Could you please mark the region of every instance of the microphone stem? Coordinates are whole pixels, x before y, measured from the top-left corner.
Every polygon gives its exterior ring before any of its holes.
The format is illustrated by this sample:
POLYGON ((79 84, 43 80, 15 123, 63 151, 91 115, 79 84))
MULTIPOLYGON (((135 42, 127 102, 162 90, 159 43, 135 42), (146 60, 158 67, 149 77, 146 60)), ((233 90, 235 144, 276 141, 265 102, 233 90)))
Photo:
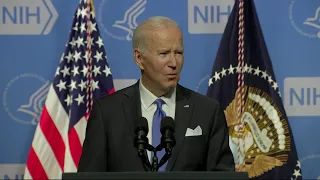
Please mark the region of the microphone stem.
POLYGON ((162 157, 160 161, 159 166, 160 167, 165 164, 167 160, 171 157, 171 153, 167 153, 167 151, 163 157, 162 157))
POLYGON ((152 167, 146 154, 146 150, 145 153, 139 153, 139 156, 142 160, 145 165, 147 165, 147 167, 151 169, 152 167))
POLYGON ((158 170, 158 159, 156 153, 157 151, 155 147, 153 153, 154 151, 154 153, 152 165, 152 171, 157 172, 158 170))

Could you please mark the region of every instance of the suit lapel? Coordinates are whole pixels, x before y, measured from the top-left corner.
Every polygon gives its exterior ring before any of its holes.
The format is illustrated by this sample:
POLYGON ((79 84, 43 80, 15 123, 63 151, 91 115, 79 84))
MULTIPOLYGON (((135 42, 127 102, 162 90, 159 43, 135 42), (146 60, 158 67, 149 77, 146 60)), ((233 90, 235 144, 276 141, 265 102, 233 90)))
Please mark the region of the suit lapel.
POLYGON ((179 85, 177 87, 176 101, 175 122, 175 133, 176 145, 173 149, 173 153, 168 162, 167 171, 168 171, 172 170, 179 154, 182 145, 185 138, 185 134, 191 119, 192 114, 194 106, 194 103, 189 99, 190 97, 190 92, 185 89, 179 85))
POLYGON ((126 98, 122 103, 123 108, 127 122, 127 125, 132 129, 132 133, 133 139, 135 136, 134 131, 135 121, 139 118, 141 117, 141 106, 139 88, 139 80, 137 83, 132 86, 132 88, 128 88, 127 91, 125 91, 124 95, 127 96, 127 100, 126 98))
MULTIPOLYGON (((140 96, 139 87, 139 80, 137 83, 130 88, 127 89, 124 93, 125 97, 126 95, 127 97, 122 103, 123 108, 125 115, 127 123, 127 124, 131 130, 132 140, 133 141, 129 142, 132 146, 133 147, 134 146, 133 142, 135 135, 134 131, 135 123, 135 122, 137 119, 142 117, 141 108, 140 96)), ((132 159, 130 160, 136 161, 141 163, 141 168, 145 170, 146 171, 150 171, 149 169, 142 161, 138 156, 137 152, 135 152, 136 156, 132 159)))

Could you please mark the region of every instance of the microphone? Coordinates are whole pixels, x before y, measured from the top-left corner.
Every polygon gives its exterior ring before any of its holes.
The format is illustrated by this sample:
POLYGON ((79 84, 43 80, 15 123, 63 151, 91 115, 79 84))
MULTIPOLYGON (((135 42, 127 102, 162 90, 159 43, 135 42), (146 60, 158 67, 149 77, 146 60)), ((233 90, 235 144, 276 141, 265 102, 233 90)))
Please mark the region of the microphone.
POLYGON ((147 136, 148 132, 149 132, 147 119, 143 117, 142 117, 138 119, 137 120, 135 126, 134 131, 136 135, 134 139, 134 146, 138 151, 138 155, 141 159, 144 164, 151 169, 152 167, 147 156, 147 154, 146 149, 150 148, 149 145, 147 136))
POLYGON ((176 144, 175 137, 174 139, 175 125, 174 120, 170 117, 164 117, 161 122, 160 129, 161 135, 162 133, 161 142, 161 149, 164 148, 166 152, 164 156, 161 159, 159 163, 159 167, 160 167, 166 163, 168 161, 172 154, 172 149, 176 144))
POLYGON ((175 137, 174 139, 175 125, 174 120, 170 117, 164 117, 161 122, 160 129, 161 134, 162 134, 161 141, 161 145, 165 150, 167 155, 168 154, 170 156, 172 152, 172 148, 176 145, 175 137))
POLYGON ((146 149, 148 144, 148 140, 147 136, 148 132, 149 132, 147 119, 144 117, 140 117, 142 118, 137 119, 135 126, 134 131, 136 135, 134 139, 134 147, 137 148, 139 155, 143 155, 145 153, 145 149, 146 149))

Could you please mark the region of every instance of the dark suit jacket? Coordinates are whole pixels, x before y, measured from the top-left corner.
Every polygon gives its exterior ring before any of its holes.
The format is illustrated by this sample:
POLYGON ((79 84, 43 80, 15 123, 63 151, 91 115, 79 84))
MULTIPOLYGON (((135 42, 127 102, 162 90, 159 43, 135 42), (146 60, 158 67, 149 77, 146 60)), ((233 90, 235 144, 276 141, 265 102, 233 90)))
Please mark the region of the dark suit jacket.
MULTIPOLYGON (((229 147, 228 132, 227 126, 224 114, 218 103, 214 100, 178 85, 176 92, 175 136, 176 140, 176 145, 173 150, 173 153, 168 162, 167 171, 234 171, 234 162, 232 153, 229 147), (199 125, 202 129, 202 136, 191 136, 185 137, 187 128, 195 128, 199 125), (183 107, 188 104, 190 107, 183 107)), ((95 102, 87 125, 86 136, 83 147, 82 155, 78 167, 78 172, 102 172, 106 171, 110 172, 129 171, 144 171, 149 170, 141 161, 133 144, 134 135, 134 121, 141 116, 141 109, 139 87, 139 82, 131 86, 104 97, 95 102)))

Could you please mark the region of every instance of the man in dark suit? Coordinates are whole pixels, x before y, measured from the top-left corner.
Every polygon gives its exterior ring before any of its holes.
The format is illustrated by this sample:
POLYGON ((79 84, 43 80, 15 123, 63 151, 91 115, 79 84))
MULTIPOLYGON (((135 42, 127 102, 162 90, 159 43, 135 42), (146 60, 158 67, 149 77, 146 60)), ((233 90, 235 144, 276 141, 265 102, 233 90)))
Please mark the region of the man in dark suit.
MULTIPOLYGON (((229 147, 228 130, 223 110, 216 101, 179 85, 179 81, 184 59, 184 54, 182 33, 178 25, 173 21, 164 17, 152 17, 140 24, 135 30, 133 37, 134 60, 141 70, 141 78, 136 84, 99 99, 95 102, 88 122, 82 154, 78 168, 78 172, 116 171, 144 171, 149 170, 141 161, 133 144, 134 135, 134 123, 138 118, 143 117, 147 119, 149 127, 148 139, 150 144, 156 144, 160 142, 159 133, 160 117, 169 116, 175 120, 175 133, 176 145, 173 150, 173 154, 161 170, 172 171, 234 171, 234 162, 232 153, 229 147)), ((148 153, 149 160, 153 154, 148 153)))

